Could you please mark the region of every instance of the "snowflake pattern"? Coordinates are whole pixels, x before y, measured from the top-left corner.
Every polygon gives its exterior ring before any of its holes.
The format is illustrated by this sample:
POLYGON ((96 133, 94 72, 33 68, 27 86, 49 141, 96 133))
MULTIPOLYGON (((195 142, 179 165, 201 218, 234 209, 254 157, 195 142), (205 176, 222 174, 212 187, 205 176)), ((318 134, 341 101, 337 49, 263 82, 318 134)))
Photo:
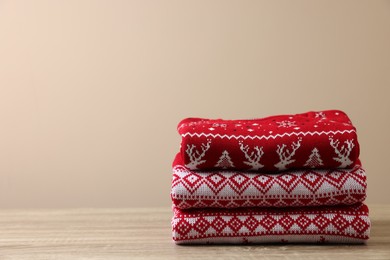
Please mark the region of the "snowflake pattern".
POLYGON ((278 127, 282 127, 286 128, 296 126, 296 122, 294 121, 282 120, 284 121, 276 122, 278 125, 278 127))
POLYGON ((227 124, 225 124, 213 123, 212 127, 216 127, 214 128, 220 127, 225 129, 226 131, 227 124))
POLYGON ((324 112, 316 112, 315 114, 315 118, 319 118, 321 120, 326 118, 326 116, 324 112))

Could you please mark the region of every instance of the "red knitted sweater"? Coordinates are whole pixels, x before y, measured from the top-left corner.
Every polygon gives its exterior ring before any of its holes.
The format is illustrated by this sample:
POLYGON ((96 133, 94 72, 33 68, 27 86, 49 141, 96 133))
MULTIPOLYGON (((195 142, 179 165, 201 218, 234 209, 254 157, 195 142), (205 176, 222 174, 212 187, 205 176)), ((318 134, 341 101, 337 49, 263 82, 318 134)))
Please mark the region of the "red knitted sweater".
POLYGON ((338 110, 328 110, 326 111, 311 112, 293 115, 282 115, 250 120, 232 120, 192 118, 188 118, 181 121, 178 126, 178 132, 182 136, 181 153, 185 166, 192 170, 214 170, 218 169, 227 170, 232 169, 244 171, 251 171, 274 172, 288 169, 309 168, 351 168, 357 160, 359 155, 359 145, 355 128, 346 114, 338 110))

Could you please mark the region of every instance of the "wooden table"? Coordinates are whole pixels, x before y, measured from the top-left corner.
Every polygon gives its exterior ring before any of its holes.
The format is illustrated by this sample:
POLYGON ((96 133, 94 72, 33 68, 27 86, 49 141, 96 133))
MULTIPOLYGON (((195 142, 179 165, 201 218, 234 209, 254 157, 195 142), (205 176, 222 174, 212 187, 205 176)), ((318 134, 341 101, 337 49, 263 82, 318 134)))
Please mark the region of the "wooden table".
POLYGON ((270 245, 232 246, 177 246, 171 240, 170 219, 172 214, 170 209, 82 209, 36 210, 0 210, 0 259, 163 259, 277 259, 337 259, 341 260, 350 259, 390 259, 390 206, 377 205, 369 207, 373 226, 370 239, 367 245, 350 246, 346 245, 270 245))

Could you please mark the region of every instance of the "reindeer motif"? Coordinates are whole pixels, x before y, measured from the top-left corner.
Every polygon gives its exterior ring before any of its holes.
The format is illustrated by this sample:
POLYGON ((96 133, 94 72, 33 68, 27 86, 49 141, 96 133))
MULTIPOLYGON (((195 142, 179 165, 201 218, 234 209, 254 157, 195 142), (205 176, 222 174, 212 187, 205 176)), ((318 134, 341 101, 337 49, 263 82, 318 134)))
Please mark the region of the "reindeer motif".
POLYGON ((302 138, 300 137, 299 137, 297 142, 293 142, 291 146, 291 151, 288 149, 287 149, 285 144, 279 145, 277 145, 277 152, 279 156, 280 160, 277 164, 273 165, 280 170, 286 170, 286 166, 291 163, 295 161, 295 159, 291 159, 295 154, 295 153, 301 145, 302 138))
POLYGON ((340 168, 345 168, 353 163, 349 158, 351 152, 355 145, 354 144, 352 139, 350 140, 345 140, 343 145, 342 145, 340 149, 338 149, 340 142, 338 139, 333 139, 333 136, 329 136, 330 144, 334 149, 335 152, 338 157, 333 157, 334 160, 340 163, 341 163, 339 167, 340 168))
POLYGON ((205 160, 201 160, 205 155, 205 153, 209 150, 211 142, 211 141, 212 140, 208 139, 206 144, 202 143, 201 146, 201 151, 195 150, 193 150, 197 148, 196 147, 194 144, 190 145, 188 143, 187 147, 186 152, 189 157, 190 161, 190 163, 186 164, 186 168, 187 167, 192 170, 196 170, 198 165, 202 164, 203 163, 207 161, 205 160))
POLYGON ((240 149, 244 154, 247 161, 246 161, 243 163, 252 167, 251 170, 258 170, 264 166, 260 162, 261 157, 264 155, 263 148, 264 147, 255 146, 254 149, 256 151, 253 151, 249 152, 249 147, 248 145, 244 145, 242 141, 239 142, 240 148, 240 149))

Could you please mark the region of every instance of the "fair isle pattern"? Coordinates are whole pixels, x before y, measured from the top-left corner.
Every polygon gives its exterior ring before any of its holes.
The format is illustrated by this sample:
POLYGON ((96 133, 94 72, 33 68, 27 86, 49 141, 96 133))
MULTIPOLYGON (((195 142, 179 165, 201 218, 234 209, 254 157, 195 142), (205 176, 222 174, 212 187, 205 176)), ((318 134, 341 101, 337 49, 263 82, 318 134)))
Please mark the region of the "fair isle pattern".
POLYGON ((263 243, 364 243, 369 238, 370 224, 367 206, 362 203, 366 197, 366 174, 358 158, 360 150, 356 130, 348 116, 341 110, 328 110, 291 115, 280 115, 257 119, 237 120, 186 118, 179 123, 177 129, 182 138, 180 150, 173 162, 173 174, 171 194, 174 215, 171 222, 173 239, 177 244, 216 244, 227 243, 240 244, 263 243))
POLYGON ((181 165, 177 165, 173 167, 173 174, 171 196, 174 206, 181 209, 196 208, 211 208, 266 207, 293 207, 308 206, 331 205, 349 205, 364 201, 366 194, 366 174, 359 164, 350 169, 319 170, 312 169, 293 171, 288 171, 276 174, 271 174, 225 171, 199 172, 192 171, 181 165))
POLYGON ((284 137, 299 136, 305 136, 310 135, 308 136, 321 135, 329 135, 342 134, 349 133, 347 134, 355 133, 357 132, 353 129, 349 130, 345 130, 341 131, 340 130, 332 131, 323 131, 319 132, 317 131, 309 132, 311 131, 305 132, 294 132, 272 135, 259 135, 261 136, 255 135, 229 135, 225 134, 221 135, 222 134, 202 133, 196 133, 186 132, 180 135, 183 137, 204 137, 208 138, 210 137, 214 138, 227 139, 229 140, 234 139, 239 140, 246 139, 255 140, 255 139, 259 140, 266 139, 264 140, 275 139, 284 137))
POLYGON ((252 209, 248 208, 227 210, 223 209, 193 210, 182 211, 178 209, 174 209, 174 215, 172 219, 172 224, 173 240, 179 244, 202 244, 225 243, 240 243, 244 244, 253 243, 271 243, 269 242, 289 243, 363 243, 369 238, 370 226, 370 221, 368 217, 368 209, 366 205, 362 204, 351 206, 325 207, 286 209, 252 209))
POLYGON ((292 115, 281 115, 250 120, 230 120, 218 119, 186 118, 180 122, 177 129, 182 138, 180 153, 185 166, 192 170, 234 170, 259 172, 260 171, 275 172, 290 169, 297 169, 304 168, 314 148, 321 158, 321 163, 309 165, 313 168, 349 168, 357 161, 360 150, 356 130, 349 118, 344 112, 337 110, 327 110, 329 111, 310 112, 292 115), (229 153, 230 165, 217 163, 222 153, 229 153))

